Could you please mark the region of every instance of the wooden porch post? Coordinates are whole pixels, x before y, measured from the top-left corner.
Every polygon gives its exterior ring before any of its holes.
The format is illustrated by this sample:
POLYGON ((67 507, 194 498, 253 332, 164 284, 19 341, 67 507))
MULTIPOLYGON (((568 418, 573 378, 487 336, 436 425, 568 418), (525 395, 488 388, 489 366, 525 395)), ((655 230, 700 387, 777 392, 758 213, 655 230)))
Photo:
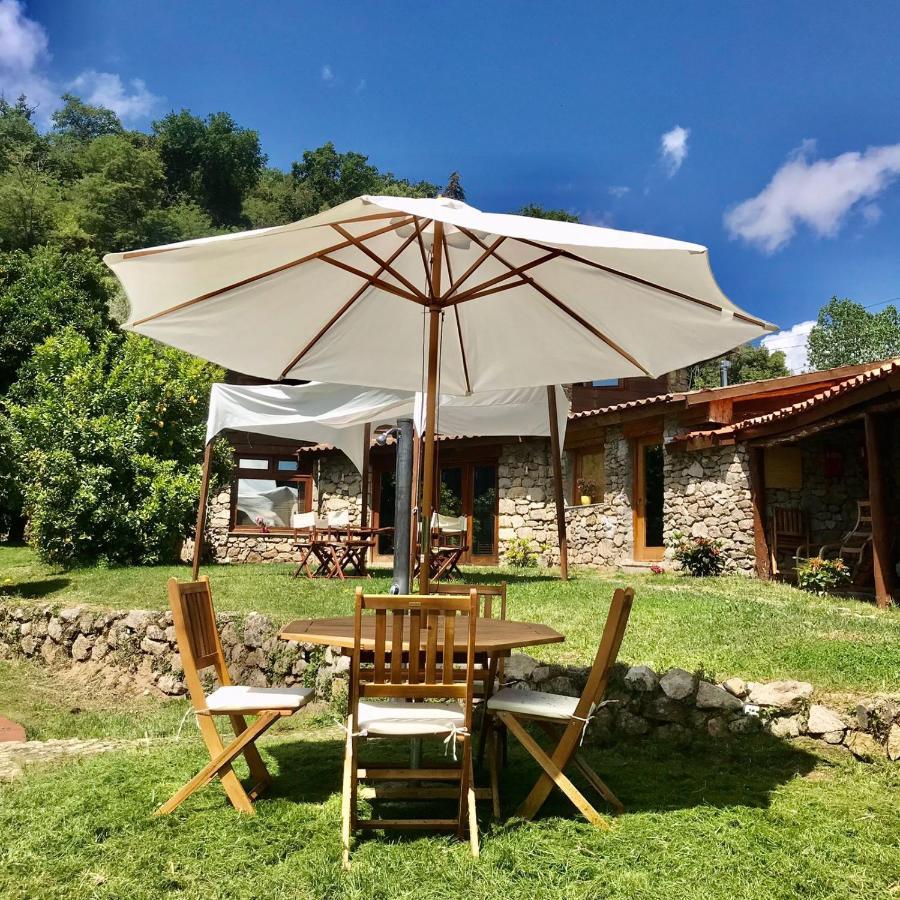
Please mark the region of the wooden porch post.
POLYGON ((361 487, 361 503, 360 524, 362 528, 367 528, 369 520, 369 496, 370 462, 371 423, 366 423, 364 427, 363 446, 363 466, 361 476, 362 480, 361 487))
POLYGON ((772 577, 770 551, 766 527, 766 508, 764 466, 764 449, 760 447, 749 447, 749 467, 751 500, 754 532, 755 561, 756 573, 760 579, 768 580, 772 577))
POLYGON ((552 460, 558 539, 560 560, 561 580, 568 580, 568 568, 567 535, 561 465, 561 448, 557 414, 556 391, 555 385, 548 385, 547 389, 549 422, 550 428, 550 448, 552 460))
POLYGON ((205 446, 204 453, 201 484, 200 491, 192 566, 192 580, 196 581, 198 577, 205 530, 212 451, 212 439, 205 446))
POLYGON ((890 551, 891 543, 889 538, 885 499, 883 463, 881 452, 880 427, 879 420, 873 412, 865 412, 865 435, 868 470, 869 499, 871 508, 872 526, 873 565, 876 602, 878 607, 884 609, 892 604, 893 576, 891 569, 890 551))

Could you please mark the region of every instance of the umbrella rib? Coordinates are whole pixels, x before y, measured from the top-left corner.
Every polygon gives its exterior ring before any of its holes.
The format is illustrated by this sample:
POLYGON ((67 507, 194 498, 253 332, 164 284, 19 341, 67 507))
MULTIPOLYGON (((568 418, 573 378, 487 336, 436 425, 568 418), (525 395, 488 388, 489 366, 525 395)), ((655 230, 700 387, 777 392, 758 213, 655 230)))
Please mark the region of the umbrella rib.
POLYGON ((452 283, 446 295, 448 297, 453 295, 458 289, 470 276, 473 272, 481 266, 484 262, 506 239, 506 235, 500 235, 490 247, 486 247, 482 244, 484 251, 480 257, 474 261, 470 267, 461 275, 459 279, 452 283))
MULTIPOLYGON (((459 344, 467 393, 472 392, 468 369, 467 359, 463 340, 459 310, 459 306, 454 306, 454 316, 459 344)), ((445 230, 442 235, 442 242, 444 253, 444 258, 446 265, 449 279, 452 285, 454 280, 451 265, 449 249, 445 230)))
POLYGON ((561 255, 561 250, 552 250, 543 256, 487 280, 452 298, 453 302, 463 302, 483 295, 484 290, 496 284, 521 275, 528 270, 544 264, 561 255))
MULTIPOLYGON (((522 274, 522 279, 550 302, 588 331, 649 377, 652 377, 651 373, 630 354, 615 342, 556 297, 552 293, 537 282, 530 275, 522 274)), ((480 246, 486 246, 475 234, 460 226, 461 231, 480 246)), ((516 268, 496 252, 492 254, 502 264, 510 269, 516 268)))
MULTIPOLYGON (((723 307, 710 301, 704 300, 626 272, 621 271, 565 250, 560 250, 560 254, 568 259, 665 293, 719 312, 724 312, 723 307)), ((772 331, 772 326, 754 317, 735 311, 733 317, 772 331)), ((540 249, 551 250, 552 248, 541 243, 525 239, 521 239, 523 243, 540 249)))
MULTIPOLYGON (((132 328, 170 314, 204 301, 212 299, 230 291, 258 281, 298 266, 315 259, 321 258, 326 254, 338 251, 352 245, 350 241, 345 241, 273 268, 256 274, 180 303, 138 320, 132 323, 132 328)), ((412 222, 412 216, 405 221, 387 225, 365 235, 366 239, 396 229, 412 222)))
POLYGON ((386 271, 398 281, 413 293, 420 297, 421 300, 426 300, 426 296, 420 289, 392 267, 389 262, 386 262, 362 242, 356 238, 349 232, 338 224, 331 225, 339 234, 352 242, 354 246, 378 264, 381 268, 382 272, 386 271))
POLYGON ((423 265, 426 280, 428 288, 428 294, 429 298, 433 298, 433 293, 432 289, 431 276, 427 255, 421 233, 421 228, 429 225, 434 220, 425 220, 425 225, 423 226, 418 217, 415 217, 415 227, 417 240, 423 265))
MULTIPOLYGON (((295 367, 315 345, 371 286, 367 283, 361 286, 350 298, 328 321, 291 361, 282 371, 279 378, 283 379, 291 369, 295 367)), ((392 263, 410 244, 416 237, 415 232, 390 256, 387 262, 392 263)), ((380 274, 380 270, 375 274, 380 274)))
POLYGON ((478 299, 497 293, 524 286, 530 286, 531 282, 522 277, 516 281, 491 287, 484 290, 480 290, 476 293, 467 292, 463 295, 456 297, 452 297, 445 301, 444 305, 449 306, 457 307, 464 302, 471 300, 478 299))
POLYGON ((427 298, 421 298, 377 277, 346 263, 326 255, 321 257, 321 261, 341 269, 366 280, 368 286, 373 286, 421 305, 427 305, 427 298))

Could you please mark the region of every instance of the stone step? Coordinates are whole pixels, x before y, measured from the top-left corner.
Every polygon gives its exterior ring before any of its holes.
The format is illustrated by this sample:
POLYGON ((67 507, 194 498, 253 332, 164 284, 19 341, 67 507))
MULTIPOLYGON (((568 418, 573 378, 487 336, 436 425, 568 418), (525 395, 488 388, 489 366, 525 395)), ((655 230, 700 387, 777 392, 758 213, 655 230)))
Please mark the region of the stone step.
POLYGON ((623 561, 618 564, 618 568, 625 574, 650 574, 651 567, 655 565, 661 566, 667 568, 665 561, 656 561, 634 560, 632 559, 623 561))

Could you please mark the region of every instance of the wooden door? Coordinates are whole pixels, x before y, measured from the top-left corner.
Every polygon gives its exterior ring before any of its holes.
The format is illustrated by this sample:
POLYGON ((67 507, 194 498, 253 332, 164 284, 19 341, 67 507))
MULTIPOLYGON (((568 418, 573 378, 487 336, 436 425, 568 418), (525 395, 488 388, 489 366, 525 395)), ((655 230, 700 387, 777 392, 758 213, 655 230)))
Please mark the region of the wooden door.
MULTIPOLYGON (((371 520, 373 528, 392 528, 395 523, 395 463, 393 459, 376 461, 372 470, 372 501, 371 520)), ((376 535, 376 543, 371 555, 374 560, 385 561, 392 559, 394 550, 393 533, 376 535)))
POLYGON ((662 434, 634 438, 633 496, 634 542, 633 555, 635 560, 661 560, 664 554, 664 455, 662 434))
POLYGON ((434 506, 441 514, 456 516, 465 515, 468 519, 467 552, 461 559, 462 563, 474 565, 496 565, 498 561, 498 490, 498 466, 495 460, 475 460, 449 463, 440 466, 439 495, 434 506))

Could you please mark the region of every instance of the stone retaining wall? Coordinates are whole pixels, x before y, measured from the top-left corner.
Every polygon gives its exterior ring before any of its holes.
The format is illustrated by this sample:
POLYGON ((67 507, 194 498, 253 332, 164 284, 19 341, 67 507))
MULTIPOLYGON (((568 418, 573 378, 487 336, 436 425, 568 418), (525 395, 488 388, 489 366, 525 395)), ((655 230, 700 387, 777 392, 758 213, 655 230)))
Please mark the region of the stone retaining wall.
MULTIPOLYGON (((843 744, 860 759, 900 758, 900 697, 868 697, 851 708, 830 708, 812 702, 813 685, 798 682, 746 683, 734 677, 719 685, 677 667, 659 675, 647 666, 617 667, 604 703, 594 714, 587 739, 599 742, 646 736, 679 744, 689 743, 699 732, 715 738, 764 731, 786 739, 806 735, 833 745, 843 744)), ((39 604, 0 605, 0 658, 23 658, 53 666, 90 666, 98 675, 98 681, 147 684, 172 697, 186 693, 170 612, 154 611, 107 611, 77 607, 61 609, 39 604)), ((349 658, 330 649, 279 640, 275 624, 266 616, 253 613, 246 616, 220 615, 217 621, 233 681, 254 686, 305 684, 314 687, 321 700, 345 695, 349 658)), ((583 690, 588 668, 547 664, 524 654, 514 654, 506 665, 506 676, 513 685, 575 696, 583 690)))

